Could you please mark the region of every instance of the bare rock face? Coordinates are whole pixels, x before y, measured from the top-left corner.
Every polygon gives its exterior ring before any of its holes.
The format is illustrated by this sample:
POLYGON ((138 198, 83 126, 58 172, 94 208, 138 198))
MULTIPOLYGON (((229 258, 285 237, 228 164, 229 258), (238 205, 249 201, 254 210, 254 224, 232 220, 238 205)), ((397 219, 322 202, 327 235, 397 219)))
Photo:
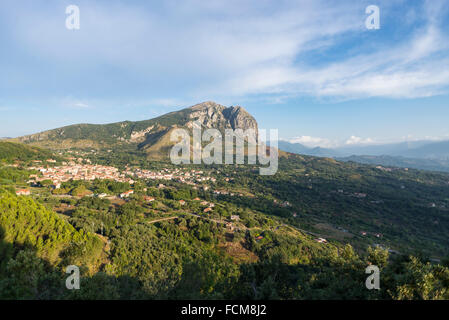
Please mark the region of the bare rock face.
POLYGON ((135 131, 131 133, 130 140, 132 142, 141 142, 145 140, 145 138, 146 134, 150 132, 154 127, 154 125, 149 127, 144 130, 139 131, 135 131))
POLYGON ((257 133, 258 127, 257 122, 243 107, 239 106, 234 106, 236 107, 231 107, 224 110, 223 113, 230 123, 231 127, 234 129, 239 129, 239 128, 244 130, 249 129, 254 129, 257 133))
POLYGON ((257 122, 244 108, 239 106, 227 107, 218 104, 214 102, 210 101, 198 104, 190 108, 191 112, 189 116, 191 120, 186 125, 187 127, 192 128, 194 122, 198 121, 202 124, 203 128, 230 129, 243 129, 241 130, 253 129, 257 136, 258 127, 257 122))
POLYGON ((195 128, 194 122, 199 122, 204 129, 211 128, 226 128, 227 126, 226 119, 222 112, 227 108, 223 106, 212 102, 203 102, 205 103, 198 104, 190 108, 189 119, 192 119, 185 125, 189 128, 195 128))

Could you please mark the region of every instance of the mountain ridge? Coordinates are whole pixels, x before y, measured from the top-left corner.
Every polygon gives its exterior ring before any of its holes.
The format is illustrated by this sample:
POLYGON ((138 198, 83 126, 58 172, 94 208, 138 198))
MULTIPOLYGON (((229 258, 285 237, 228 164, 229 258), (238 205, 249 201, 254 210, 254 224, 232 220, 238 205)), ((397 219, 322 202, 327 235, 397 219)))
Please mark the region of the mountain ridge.
POLYGON ((337 148, 308 147, 299 143, 293 143, 283 140, 279 141, 279 148, 292 153, 299 154, 322 157, 330 157, 340 161, 351 161, 365 164, 413 168, 422 170, 441 171, 449 172, 449 141, 428 141, 424 140, 420 141, 394 143, 381 145, 346 146, 337 148))
POLYGON ((111 149, 125 147, 146 152, 148 156, 158 158, 168 156, 167 151, 172 144, 169 137, 172 131, 177 128, 192 130, 195 122, 200 122, 203 129, 214 128, 223 132, 226 129, 254 129, 257 139, 258 126, 257 122, 242 106, 233 106, 227 107, 211 101, 206 101, 178 111, 174 111, 152 119, 137 121, 124 121, 106 124, 91 124, 83 123, 66 126, 16 138, 9 140, 56 150, 78 148, 102 149, 107 148, 111 149))

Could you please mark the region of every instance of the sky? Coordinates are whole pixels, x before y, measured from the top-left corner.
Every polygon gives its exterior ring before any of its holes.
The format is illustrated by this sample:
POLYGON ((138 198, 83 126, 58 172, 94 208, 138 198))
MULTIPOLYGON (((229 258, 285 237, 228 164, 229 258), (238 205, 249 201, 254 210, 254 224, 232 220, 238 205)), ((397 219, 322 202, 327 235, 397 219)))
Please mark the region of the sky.
POLYGON ((186 0, 182 1, 104 0, 2 0, 0 4, 0 137, 14 137, 77 123, 103 123, 148 119, 205 101, 213 101, 228 106, 241 105, 254 116, 262 129, 279 129, 279 138, 311 146, 336 147, 345 145, 387 143, 410 140, 449 140, 449 2, 444 0, 413 1, 399 0, 305 1, 261 0, 186 0), (80 29, 66 28, 66 8, 76 4, 80 13, 80 29), (365 11, 370 4, 379 7, 380 29, 367 29, 365 21, 371 15, 365 11))

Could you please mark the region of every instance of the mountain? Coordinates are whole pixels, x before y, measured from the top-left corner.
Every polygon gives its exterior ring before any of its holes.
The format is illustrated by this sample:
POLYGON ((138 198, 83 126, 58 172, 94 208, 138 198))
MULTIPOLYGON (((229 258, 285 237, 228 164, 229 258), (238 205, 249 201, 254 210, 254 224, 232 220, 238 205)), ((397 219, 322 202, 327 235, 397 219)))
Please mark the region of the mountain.
POLYGON ((170 140, 171 133, 178 128, 192 129, 196 121, 200 122, 203 129, 216 128, 223 132, 226 129, 254 129, 257 136, 258 127, 257 122, 244 108, 237 106, 226 107, 211 101, 207 101, 179 111, 169 113, 153 119, 141 121, 126 121, 109 124, 77 124, 16 138, 15 141, 56 150, 75 148, 104 149, 122 149, 142 151, 150 158, 163 158, 168 157, 170 148, 173 144, 170 140))
POLYGON ((449 160, 449 141, 442 141, 440 142, 434 142, 426 143, 422 145, 415 147, 409 149, 398 154, 405 157, 421 158, 428 159, 434 159, 449 160))
POLYGON ((398 156, 411 158, 434 159, 449 159, 449 141, 442 141, 438 142, 426 140, 420 141, 412 141, 396 143, 372 145, 347 145, 335 148, 319 148, 321 147, 310 148, 298 143, 292 143, 285 141, 280 141, 279 144, 283 146, 285 151, 309 155, 316 155, 325 154, 325 156, 349 156, 356 155, 379 156, 398 156))
POLYGON ((279 149, 292 153, 324 157, 332 157, 336 156, 341 155, 339 152, 332 149, 323 148, 319 147, 311 148, 303 145, 299 143, 291 143, 287 141, 281 139, 278 143, 279 149))
POLYGON ((414 168, 417 169, 439 171, 449 171, 449 141, 436 142, 422 140, 424 141, 416 141, 377 145, 363 145, 345 146, 332 149, 320 148, 321 147, 310 148, 298 143, 292 143, 285 141, 279 141, 279 148, 292 153, 299 154, 323 157, 331 157, 343 161, 351 161, 366 164, 390 166, 414 168))
POLYGON ((347 157, 335 157, 336 160, 343 161, 350 161, 364 164, 377 165, 392 167, 411 168, 424 170, 449 172, 449 161, 445 160, 430 159, 416 158, 407 158, 399 156, 375 156, 354 155, 347 157))
POLYGON ((368 145, 347 145, 336 148, 335 150, 339 152, 341 156, 362 155, 379 156, 386 155, 395 156, 399 156, 411 149, 416 148, 429 143, 429 141, 415 141, 411 142, 405 142, 384 144, 368 145))

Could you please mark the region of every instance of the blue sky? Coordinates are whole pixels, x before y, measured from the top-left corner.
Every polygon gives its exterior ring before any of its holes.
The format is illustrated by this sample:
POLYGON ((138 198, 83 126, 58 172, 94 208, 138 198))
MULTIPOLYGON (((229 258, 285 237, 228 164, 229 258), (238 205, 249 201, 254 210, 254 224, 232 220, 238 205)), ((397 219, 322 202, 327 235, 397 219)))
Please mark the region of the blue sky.
POLYGON ((256 117, 262 129, 278 128, 280 138, 313 146, 318 145, 328 147, 348 144, 379 143, 425 139, 449 139, 449 2, 443 0, 415 1, 396 0, 306 1, 223 0, 219 1, 166 1, 3 0, 0 6, 0 111, 1 117, 0 136, 17 136, 76 123, 105 123, 126 120, 144 120, 204 101, 212 100, 225 105, 241 105, 256 117), (80 8, 80 30, 67 30, 65 8, 72 3, 80 8), (368 30, 365 26, 367 5, 377 5, 380 9, 380 30, 368 30))

